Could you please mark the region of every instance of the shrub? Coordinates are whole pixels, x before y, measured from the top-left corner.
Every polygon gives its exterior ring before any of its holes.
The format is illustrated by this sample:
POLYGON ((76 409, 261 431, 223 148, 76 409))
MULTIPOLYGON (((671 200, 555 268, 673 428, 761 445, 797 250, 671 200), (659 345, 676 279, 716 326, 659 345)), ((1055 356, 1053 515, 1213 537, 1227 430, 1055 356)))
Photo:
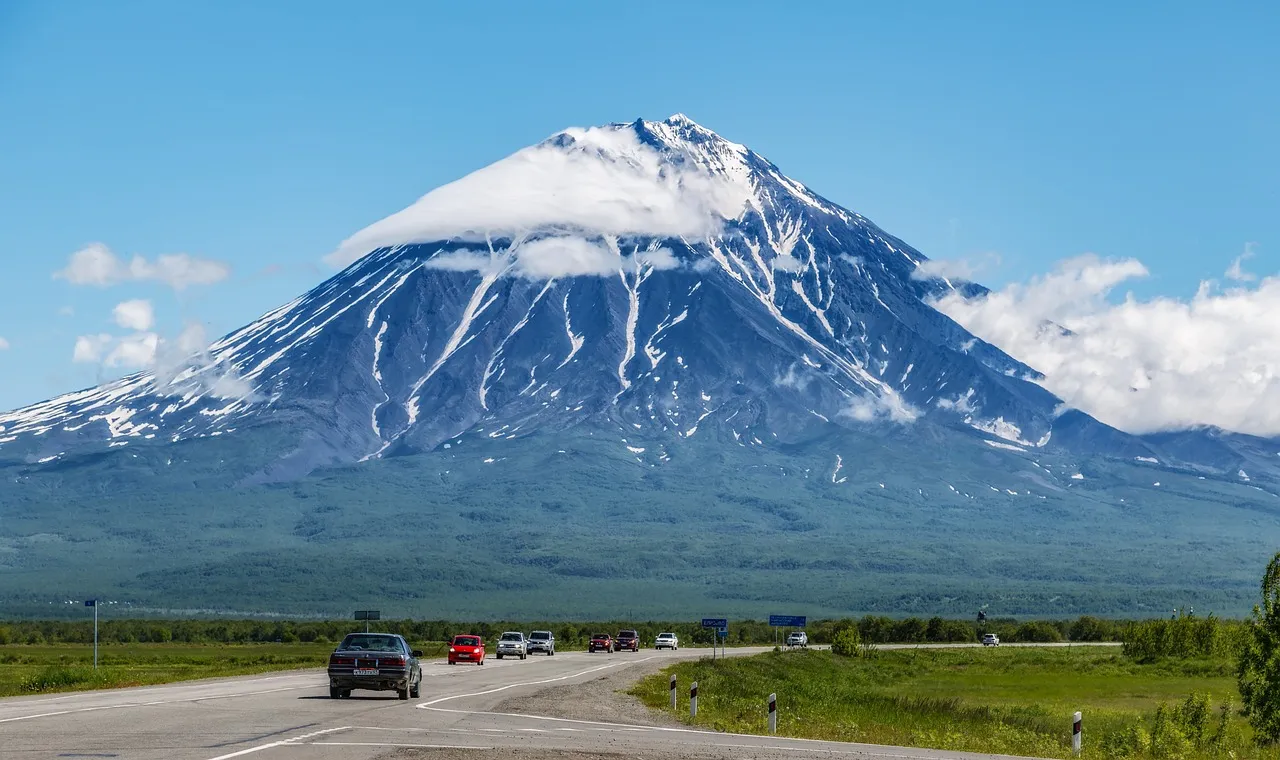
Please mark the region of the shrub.
POLYGON ((1054 626, 1044 621, 1029 621, 1018 626, 1011 640, 1018 642, 1035 642, 1039 643, 1058 642, 1062 640, 1061 632, 1054 626))
POLYGON ((1238 686, 1244 705, 1244 710, 1260 743, 1273 744, 1280 741, 1280 553, 1276 553, 1267 568, 1262 583, 1262 604, 1254 608, 1253 618, 1242 643, 1238 661, 1238 686))
POLYGON ((855 626, 849 626, 838 631, 833 640, 831 648, 833 653, 840 656, 849 657, 855 657, 859 655, 860 641, 859 629, 855 626))
POLYGON ((1112 641, 1116 635, 1115 624, 1090 616, 1082 616, 1071 624, 1068 631, 1068 635, 1071 641, 1091 642, 1112 641))

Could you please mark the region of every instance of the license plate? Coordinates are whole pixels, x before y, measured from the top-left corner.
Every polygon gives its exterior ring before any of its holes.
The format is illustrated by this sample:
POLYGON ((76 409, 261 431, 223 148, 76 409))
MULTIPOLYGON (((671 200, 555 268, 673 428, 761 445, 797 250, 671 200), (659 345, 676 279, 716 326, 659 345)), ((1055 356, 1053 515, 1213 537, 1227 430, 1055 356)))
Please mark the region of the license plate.
POLYGON ((378 675, 378 669, 369 669, 356 669, 353 671, 353 675, 358 676, 374 676, 378 675))

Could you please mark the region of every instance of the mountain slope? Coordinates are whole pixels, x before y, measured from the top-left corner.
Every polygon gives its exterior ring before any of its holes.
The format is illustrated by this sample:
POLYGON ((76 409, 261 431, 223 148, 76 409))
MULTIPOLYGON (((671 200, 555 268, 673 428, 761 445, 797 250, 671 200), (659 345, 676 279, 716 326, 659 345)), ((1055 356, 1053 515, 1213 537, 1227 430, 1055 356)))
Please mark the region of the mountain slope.
POLYGON ((204 577, 210 604, 236 597, 250 581, 271 598, 297 600, 295 586, 318 567, 340 568, 414 608, 454 598, 448 589, 417 590, 361 566, 362 554, 418 557, 411 572, 432 579, 446 563, 463 562, 476 573, 587 593, 601 579, 642 576, 658 590, 667 576, 688 600, 711 601, 695 587, 708 572, 688 551, 735 557, 735 609, 791 597, 831 610, 968 605, 997 593, 1024 612, 1068 595, 1084 610, 1083 585, 1110 589, 1093 611, 1124 604, 1126 579, 1171 598, 1193 587, 1227 605, 1239 604, 1257 573, 1247 568, 1280 534, 1269 442, 1203 431, 1138 438, 1061 407, 1030 368, 975 337, 928 304, 944 292, 982 293, 981 286, 920 276, 921 254, 865 219, 820 197, 753 152, 677 115, 668 120, 569 130, 442 188, 352 237, 330 258, 346 268, 304 295, 178 362, 159 356, 156 369, 0 416, 0 503, 21 505, 0 528, 1 594, 40 588, 66 541, 83 553, 54 574, 65 584, 119 552, 143 552, 148 561, 110 571, 110 584, 143 600, 173 594, 204 577), (1201 568, 1194 546, 1238 554, 1193 582, 1160 562, 1170 556, 1201 568), (412 526, 382 550, 352 517, 412 526), (765 581, 779 568, 795 571, 784 594, 765 581), (691 530, 704 538, 679 550, 671 541, 691 530), (617 511, 614 493, 648 511, 617 511), (896 591, 857 591, 873 578, 896 591), (509 516, 511 508, 537 516, 530 526, 509 516), (171 525, 165 536, 145 527, 158 519, 171 525), (966 575, 948 586, 947 566, 966 575), (830 594, 798 592, 816 582, 830 594))

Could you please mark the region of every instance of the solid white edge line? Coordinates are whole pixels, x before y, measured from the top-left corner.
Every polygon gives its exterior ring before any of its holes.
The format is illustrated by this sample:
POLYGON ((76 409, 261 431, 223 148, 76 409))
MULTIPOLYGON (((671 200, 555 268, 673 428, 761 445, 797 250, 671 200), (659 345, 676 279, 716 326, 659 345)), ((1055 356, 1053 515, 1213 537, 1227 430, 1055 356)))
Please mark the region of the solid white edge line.
POLYGON ((110 705, 103 705, 91 707, 69 709, 51 712, 0 719, 0 724, 64 715, 119 709, 154 706, 240 697, 316 688, 315 686, 300 686, 231 694, 223 694, 141 702, 132 702, 110 705))
POLYGON ((435 744, 389 743, 367 742, 338 742, 323 741, 319 742, 292 743, 287 746, 305 747, 316 746, 341 746, 364 747, 411 748, 434 749, 483 750, 491 751, 496 748, 492 746, 466 745, 435 744))
POLYGON ((313 737, 347 730, 351 727, 336 727, 312 732, 287 739, 263 744, 208 759, 211 760, 227 760, 272 748, 283 746, 303 746, 299 743, 313 737))

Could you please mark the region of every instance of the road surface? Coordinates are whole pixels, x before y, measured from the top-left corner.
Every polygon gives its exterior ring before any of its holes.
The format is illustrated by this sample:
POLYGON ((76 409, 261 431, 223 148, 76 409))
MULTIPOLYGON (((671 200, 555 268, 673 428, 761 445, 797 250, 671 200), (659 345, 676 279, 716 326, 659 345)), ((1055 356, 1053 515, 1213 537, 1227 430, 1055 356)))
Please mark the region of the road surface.
MULTIPOLYGON (((996 757, 961 753, 727 734, 654 723, 654 717, 642 707, 595 716, 590 703, 569 718, 546 700, 562 698, 607 676, 618 684, 676 659, 705 656, 707 651, 684 649, 677 651, 600 654, 569 652, 520 660, 490 658, 481 666, 425 662, 421 700, 400 701, 390 692, 355 692, 353 699, 329 700, 326 677, 321 670, 183 683, 159 686, 0 700, 0 758, 30 760, 61 758, 128 758, 132 760, 229 760, 246 756, 252 760, 367 760, 373 758, 580 758, 643 757, 658 760, 669 758, 783 758, 814 757, 907 759, 996 757)), ((730 656, 768 651, 761 649, 730 649, 730 656)))

